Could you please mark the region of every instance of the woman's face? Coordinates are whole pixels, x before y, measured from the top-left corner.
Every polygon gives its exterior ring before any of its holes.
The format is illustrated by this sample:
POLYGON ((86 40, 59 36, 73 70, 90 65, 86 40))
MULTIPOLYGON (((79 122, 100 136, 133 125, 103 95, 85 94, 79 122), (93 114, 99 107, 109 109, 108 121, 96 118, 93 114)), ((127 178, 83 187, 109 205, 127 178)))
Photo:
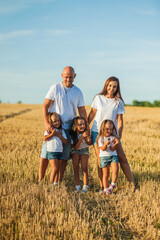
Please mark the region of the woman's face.
POLYGON ((59 128, 60 126, 60 118, 58 116, 52 115, 51 118, 52 123, 55 128, 59 128))
POLYGON ((117 85, 118 85, 116 81, 113 81, 109 82, 109 83, 107 87, 107 97, 112 98, 114 97, 114 93, 115 93, 117 89, 117 85))
POLYGON ((84 132, 86 128, 85 123, 86 122, 82 119, 78 119, 77 124, 77 130, 79 133, 84 132))

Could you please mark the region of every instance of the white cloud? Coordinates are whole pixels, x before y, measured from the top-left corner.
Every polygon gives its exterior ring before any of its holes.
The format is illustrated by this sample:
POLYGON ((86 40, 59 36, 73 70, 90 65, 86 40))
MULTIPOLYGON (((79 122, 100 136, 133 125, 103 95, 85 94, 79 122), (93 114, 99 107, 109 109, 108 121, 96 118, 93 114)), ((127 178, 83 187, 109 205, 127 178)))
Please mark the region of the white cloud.
POLYGON ((159 13, 157 11, 153 10, 138 10, 136 11, 140 14, 147 15, 156 15, 159 13))
POLYGON ((54 29, 50 30, 46 30, 45 32, 49 34, 56 35, 66 35, 74 33, 73 32, 73 31, 62 29, 54 29))
POLYGON ((39 3, 44 4, 50 2, 54 2, 57 0, 22 0, 24 1, 20 0, 8 0, 6 1, 1 1, 0 4, 0 14, 6 14, 14 12, 17 12, 27 8, 31 5, 34 4, 41 4, 39 3))
POLYGON ((0 41, 8 40, 11 39, 19 37, 34 35, 35 33, 35 31, 33 30, 19 30, 17 31, 13 31, 8 33, 2 34, 0 34, 0 41))

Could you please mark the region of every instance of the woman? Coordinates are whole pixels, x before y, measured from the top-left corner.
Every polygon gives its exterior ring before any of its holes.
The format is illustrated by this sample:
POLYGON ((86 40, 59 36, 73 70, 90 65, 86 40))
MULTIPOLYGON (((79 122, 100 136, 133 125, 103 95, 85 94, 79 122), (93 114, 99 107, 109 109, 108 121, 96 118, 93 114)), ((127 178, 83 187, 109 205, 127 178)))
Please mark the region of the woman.
MULTIPOLYGON (((107 79, 101 92, 95 96, 91 106, 91 110, 88 116, 88 120, 89 124, 90 124, 94 117, 96 117, 95 118, 91 131, 92 142, 94 146, 96 152, 98 163, 98 171, 100 182, 101 190, 99 191, 103 191, 102 176, 102 169, 100 169, 99 149, 96 144, 96 139, 98 135, 99 129, 100 131, 100 126, 103 121, 103 120, 108 119, 112 120, 117 128, 118 132, 119 140, 120 140, 122 136, 123 126, 123 114, 125 113, 124 106, 124 102, 122 98, 120 90, 120 86, 118 78, 114 77, 111 77, 107 79)), ((120 143, 117 149, 118 159, 121 167, 128 181, 134 185, 134 190, 135 188, 135 182, 126 157, 121 144, 120 143)))

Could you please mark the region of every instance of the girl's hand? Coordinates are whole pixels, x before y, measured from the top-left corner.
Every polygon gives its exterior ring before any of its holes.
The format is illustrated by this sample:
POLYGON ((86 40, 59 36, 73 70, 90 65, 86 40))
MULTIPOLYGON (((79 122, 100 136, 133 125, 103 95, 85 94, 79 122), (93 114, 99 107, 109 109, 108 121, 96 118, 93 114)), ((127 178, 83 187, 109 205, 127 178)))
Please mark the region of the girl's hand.
POLYGON ((82 134, 84 138, 91 136, 90 135, 89 131, 86 130, 83 134, 82 134))
POLYGON ((120 138, 118 137, 116 138, 112 141, 114 144, 119 144, 120 142, 120 138))
POLYGON ((107 146, 110 144, 110 140, 107 140, 105 143, 106 147, 107 146))

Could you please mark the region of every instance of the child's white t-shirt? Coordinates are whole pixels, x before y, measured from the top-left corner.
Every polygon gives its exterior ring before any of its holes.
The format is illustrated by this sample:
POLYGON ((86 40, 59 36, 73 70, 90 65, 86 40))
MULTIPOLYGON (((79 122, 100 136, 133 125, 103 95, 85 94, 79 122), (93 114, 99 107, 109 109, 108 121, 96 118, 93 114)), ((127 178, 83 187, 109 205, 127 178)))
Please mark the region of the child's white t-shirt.
POLYGON ((113 121, 117 129, 117 123, 116 119, 118 114, 123 114, 125 113, 124 104, 122 100, 118 98, 119 99, 112 98, 108 98, 103 95, 97 95, 94 99, 92 103, 91 108, 93 108, 97 110, 94 122, 92 127, 92 131, 99 132, 101 124, 104 120, 108 119, 113 121))
POLYGON ((114 145, 114 143, 112 142, 116 137, 113 136, 107 137, 102 138, 101 135, 98 140, 98 146, 101 147, 103 146, 105 142, 109 140, 110 142, 110 143, 107 147, 105 151, 102 151, 100 148, 100 153, 99 155, 100 157, 117 155, 116 149, 115 151, 111 151, 110 147, 114 145))
MULTIPOLYGON (((86 142, 84 138, 83 138, 81 143, 78 149, 77 150, 83 149, 89 147, 89 146, 86 142)), ((82 135, 83 134, 78 134, 78 141, 82 135)), ((73 140, 71 138, 71 144, 73 144, 73 140)))
POLYGON ((62 122, 62 126, 64 129, 68 129, 70 126, 71 122, 73 119, 77 114, 77 108, 80 107, 85 106, 83 95, 80 89, 74 85, 72 88, 65 88, 63 84, 61 83, 59 83, 52 86, 51 87, 47 94, 45 98, 49 99, 54 101, 52 105, 50 106, 49 111, 50 112, 55 112, 59 114, 61 118, 62 122))
MULTIPOLYGON (((59 137, 55 136, 53 136, 49 141, 45 141, 47 142, 47 151, 50 152, 63 152, 63 144, 59 137)), ((66 135, 64 131, 65 130, 62 130, 56 129, 57 132, 61 132, 62 136, 66 139, 67 139, 66 135)), ((47 131, 45 131, 44 135, 49 135, 47 131)))

